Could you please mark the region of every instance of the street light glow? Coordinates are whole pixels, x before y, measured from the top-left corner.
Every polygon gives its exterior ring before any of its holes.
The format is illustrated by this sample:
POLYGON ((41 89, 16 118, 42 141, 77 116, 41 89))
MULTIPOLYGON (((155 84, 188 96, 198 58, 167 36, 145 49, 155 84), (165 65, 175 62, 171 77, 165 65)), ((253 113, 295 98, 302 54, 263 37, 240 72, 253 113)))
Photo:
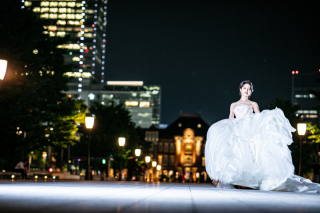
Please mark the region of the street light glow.
POLYGON ((158 171, 161 170, 161 165, 157 165, 157 169, 158 171))
POLYGON ((148 163, 149 163, 151 159, 150 156, 146 156, 145 158, 145 162, 148 163))
POLYGON ((125 137, 119 137, 118 140, 119 146, 121 146, 121 147, 125 145, 125 137))
POLYGON ((87 129, 92 129, 94 124, 94 117, 89 116, 91 117, 86 117, 85 120, 85 124, 87 129))
POLYGON ((298 123, 297 127, 298 129, 298 134, 301 135, 305 135, 307 126, 306 123, 298 123))
POLYGON ((0 80, 3 80, 5 76, 7 68, 7 61, 5 60, 0 59, 0 80))
POLYGON ((141 154, 141 149, 135 149, 135 154, 138 158, 141 154))
POLYGON ((156 167, 157 166, 157 162, 155 161, 153 161, 152 164, 153 167, 156 167))

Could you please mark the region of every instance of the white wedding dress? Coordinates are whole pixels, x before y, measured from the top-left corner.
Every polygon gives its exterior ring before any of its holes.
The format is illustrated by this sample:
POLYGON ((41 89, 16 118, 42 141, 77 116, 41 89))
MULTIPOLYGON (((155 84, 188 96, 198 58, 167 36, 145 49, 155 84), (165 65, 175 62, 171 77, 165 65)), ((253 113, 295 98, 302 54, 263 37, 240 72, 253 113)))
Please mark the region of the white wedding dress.
POLYGON ((273 190, 316 193, 320 193, 320 184, 312 183, 310 180, 294 175, 294 168, 292 161, 291 152, 288 147, 292 142, 292 134, 295 130, 284 115, 282 110, 278 108, 271 110, 265 110, 260 113, 253 113, 252 107, 248 105, 239 105, 233 108, 236 118, 230 119, 225 119, 213 124, 209 129, 207 135, 207 141, 205 147, 205 163, 207 172, 212 180, 219 180, 218 187, 227 188, 233 188, 232 184, 263 190, 273 190))

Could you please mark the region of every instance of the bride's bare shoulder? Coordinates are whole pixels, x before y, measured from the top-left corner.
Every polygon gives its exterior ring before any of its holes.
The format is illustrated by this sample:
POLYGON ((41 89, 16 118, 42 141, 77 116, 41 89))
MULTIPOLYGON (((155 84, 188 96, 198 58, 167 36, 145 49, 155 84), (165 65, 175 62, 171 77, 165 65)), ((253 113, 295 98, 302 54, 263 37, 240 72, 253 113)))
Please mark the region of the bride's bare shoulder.
POLYGON ((258 106, 258 103, 253 101, 250 101, 250 104, 254 106, 258 106))
POLYGON ((231 102, 230 108, 234 108, 237 104, 239 102, 233 102, 232 104, 231 102))

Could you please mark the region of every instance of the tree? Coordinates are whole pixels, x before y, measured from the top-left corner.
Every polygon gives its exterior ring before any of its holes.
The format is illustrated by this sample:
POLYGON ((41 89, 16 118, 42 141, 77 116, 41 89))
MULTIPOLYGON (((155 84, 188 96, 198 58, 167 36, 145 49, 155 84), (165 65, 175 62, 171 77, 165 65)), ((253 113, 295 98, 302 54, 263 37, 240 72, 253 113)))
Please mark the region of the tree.
POLYGON ((56 48, 58 44, 62 44, 66 42, 66 38, 51 37, 44 33, 44 22, 38 18, 30 11, 21 9, 21 1, 15 0, 11 1, 1 1, 0 10, 0 28, 1 32, 0 37, 0 58, 8 60, 8 67, 6 76, 0 91, 0 133, 1 137, 0 144, 2 148, 0 151, 0 167, 6 169, 12 169, 15 162, 34 149, 43 149, 44 146, 55 145, 64 146, 62 145, 74 142, 74 133, 77 129, 76 122, 82 119, 86 109, 82 102, 69 100, 63 92, 68 90, 67 84, 70 80, 63 74, 72 68, 64 64, 64 50, 56 48))
MULTIPOLYGON (((134 123, 131 121, 131 117, 129 111, 124 108, 123 105, 117 105, 113 104, 109 106, 106 106, 96 103, 90 108, 90 112, 95 115, 95 121, 94 126, 91 133, 91 157, 107 157, 111 155, 115 158, 113 165, 115 170, 118 169, 120 160, 120 148, 118 144, 118 137, 126 137, 126 143, 124 149, 122 158, 124 159, 122 168, 126 168, 126 161, 129 157, 134 155, 133 151, 136 148, 148 149, 151 147, 150 143, 144 140, 144 133, 141 129, 136 127, 134 123)), ((72 153, 73 155, 82 156, 87 156, 87 148, 86 144, 88 132, 83 125, 83 127, 80 130, 84 137, 82 137, 81 142, 74 147, 72 153)))

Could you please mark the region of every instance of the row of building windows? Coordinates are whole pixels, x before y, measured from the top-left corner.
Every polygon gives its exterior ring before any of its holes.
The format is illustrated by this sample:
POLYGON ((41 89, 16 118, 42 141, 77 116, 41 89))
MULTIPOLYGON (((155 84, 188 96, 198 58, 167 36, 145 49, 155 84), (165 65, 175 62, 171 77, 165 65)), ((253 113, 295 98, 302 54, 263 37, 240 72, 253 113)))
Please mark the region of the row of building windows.
POLYGON ((317 114, 318 113, 317 110, 298 110, 297 113, 302 114, 317 114))
POLYGON ((170 148, 170 152, 174 152, 175 150, 175 148, 174 143, 159 143, 158 146, 158 151, 161 152, 169 152, 169 148, 170 148))
POLYGON ((315 95, 313 94, 307 94, 309 95, 305 94, 303 95, 301 94, 297 94, 296 93, 295 98, 315 98, 315 95))
MULTIPOLYGON (((47 6, 54 7, 67 7, 65 6, 72 7, 80 7, 84 6, 83 4, 79 2, 73 2, 75 1, 68 2, 67 0, 63 0, 66 2, 54 2, 44 1, 40 3, 40 7, 41 6, 49 7, 47 6)), ((26 1, 25 4, 25 6, 30 6, 33 4, 30 2, 26 1)))
POLYGON ((158 155, 158 159, 157 163, 160 165, 171 165, 173 166, 174 164, 175 156, 173 155, 158 155))
MULTIPOLYGON (((79 19, 79 20, 83 18, 84 17, 80 14, 56 14, 44 13, 40 15, 40 18, 45 19, 79 19)), ((84 24, 80 21, 74 21, 74 23, 76 22, 81 24, 77 24, 79 25, 84 24)))
POLYGON ((159 133, 156 131, 146 131, 145 141, 146 139, 146 141, 150 141, 154 142, 158 141, 159 133))

